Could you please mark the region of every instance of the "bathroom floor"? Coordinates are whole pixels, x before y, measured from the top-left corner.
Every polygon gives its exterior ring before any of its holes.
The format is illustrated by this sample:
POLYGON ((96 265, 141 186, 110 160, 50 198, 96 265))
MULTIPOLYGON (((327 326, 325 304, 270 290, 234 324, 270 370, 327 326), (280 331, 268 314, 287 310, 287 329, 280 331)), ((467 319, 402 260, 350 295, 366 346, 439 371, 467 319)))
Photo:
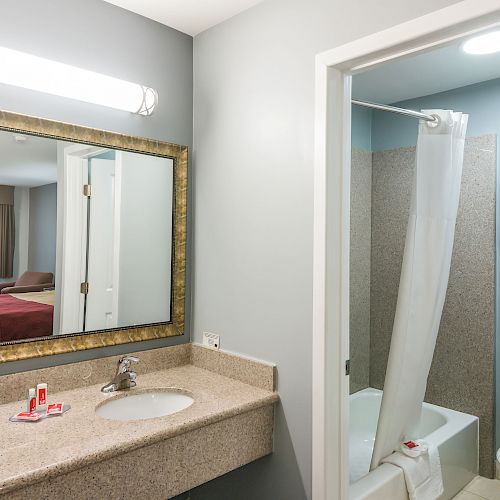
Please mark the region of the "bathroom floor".
POLYGON ((458 495, 454 497, 454 500, 500 500, 500 480, 493 480, 478 476, 469 483, 458 495))

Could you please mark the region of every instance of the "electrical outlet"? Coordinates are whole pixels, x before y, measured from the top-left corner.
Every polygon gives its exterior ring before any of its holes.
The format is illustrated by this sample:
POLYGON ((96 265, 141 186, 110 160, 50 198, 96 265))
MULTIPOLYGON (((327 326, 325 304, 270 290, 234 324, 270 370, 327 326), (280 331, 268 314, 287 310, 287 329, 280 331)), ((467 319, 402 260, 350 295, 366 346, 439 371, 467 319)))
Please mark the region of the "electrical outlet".
POLYGON ((208 332, 203 332, 203 345, 218 350, 220 347, 220 336, 216 334, 208 332))

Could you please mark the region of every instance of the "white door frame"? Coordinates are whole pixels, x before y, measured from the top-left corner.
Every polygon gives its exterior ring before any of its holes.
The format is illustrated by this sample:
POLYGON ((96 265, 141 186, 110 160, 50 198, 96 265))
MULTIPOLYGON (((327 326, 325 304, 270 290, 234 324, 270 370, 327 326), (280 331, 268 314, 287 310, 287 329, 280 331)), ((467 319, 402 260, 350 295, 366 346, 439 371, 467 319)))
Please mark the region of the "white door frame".
POLYGON ((313 405, 312 494, 313 500, 346 500, 349 496, 348 412, 349 396, 349 378, 345 373, 345 363, 349 356, 349 262, 350 196, 351 118, 351 75, 395 59, 431 49, 469 35, 480 30, 500 25, 500 0, 465 0, 456 4, 322 53, 316 56, 314 190, 314 258, 313 281, 313 405))
POLYGON ((80 144, 73 144, 64 148, 64 169, 61 189, 63 190, 63 203, 64 207, 62 225, 61 284, 60 291, 59 332, 54 333, 75 333, 83 330, 84 295, 79 292, 80 285, 85 279, 86 239, 81 236, 86 233, 88 199, 83 194, 82 188, 87 182, 87 159, 109 150, 105 148, 80 144))

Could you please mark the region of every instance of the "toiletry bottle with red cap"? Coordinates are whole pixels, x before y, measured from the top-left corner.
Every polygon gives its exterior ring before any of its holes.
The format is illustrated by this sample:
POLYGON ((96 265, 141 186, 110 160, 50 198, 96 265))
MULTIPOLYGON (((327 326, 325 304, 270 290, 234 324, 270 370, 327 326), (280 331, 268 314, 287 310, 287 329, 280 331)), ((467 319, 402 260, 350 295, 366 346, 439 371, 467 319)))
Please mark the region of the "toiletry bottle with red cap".
POLYGON ((35 388, 30 388, 28 392, 27 407, 27 412, 30 413, 34 412, 36 409, 36 393, 35 388))
POLYGON ((47 384, 45 383, 41 383, 37 385, 36 390, 36 410, 39 411, 45 411, 47 406, 47 384))

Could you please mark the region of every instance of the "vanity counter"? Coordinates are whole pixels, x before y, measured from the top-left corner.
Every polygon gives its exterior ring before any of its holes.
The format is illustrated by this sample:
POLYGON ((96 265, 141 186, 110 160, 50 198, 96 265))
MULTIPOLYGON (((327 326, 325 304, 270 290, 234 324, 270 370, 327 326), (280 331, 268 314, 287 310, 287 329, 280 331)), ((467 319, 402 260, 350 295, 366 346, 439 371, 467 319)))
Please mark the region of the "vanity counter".
MULTIPOLYGON (((133 421, 108 420, 96 415, 95 406, 108 399, 122 396, 124 391, 105 394, 100 391, 103 384, 81 387, 57 393, 51 393, 49 384, 49 402, 62 402, 71 404, 71 410, 63 415, 34 422, 8 422, 10 416, 24 410, 25 402, 6 403, 0 406, 0 433, 2 440, 0 455, 0 496, 60 476, 80 471, 94 464, 118 458, 123 455, 177 437, 181 439, 175 442, 175 450, 179 451, 180 463, 175 464, 177 475, 186 473, 185 468, 197 465, 182 463, 182 453, 193 444, 182 440, 191 433, 238 416, 253 419, 256 450, 241 449, 241 465, 271 452, 267 443, 272 443, 272 420, 273 404, 278 401, 278 394, 191 364, 138 375, 137 388, 126 391, 132 393, 139 390, 158 389, 176 389, 189 392, 194 399, 193 405, 177 413, 152 419, 133 421), (261 418, 267 414, 255 410, 265 410, 270 412, 270 418, 261 418)), ((219 441, 216 435, 205 443, 213 449, 220 442, 219 453, 227 453, 222 434, 219 441)), ((195 456, 199 456, 200 463, 205 462, 203 440, 193 442, 195 456)), ((136 470, 124 471, 137 476, 136 470)), ((175 456, 171 458, 169 468, 175 460, 175 456)), ((242 429, 242 433, 248 434, 248 429, 242 429)))

